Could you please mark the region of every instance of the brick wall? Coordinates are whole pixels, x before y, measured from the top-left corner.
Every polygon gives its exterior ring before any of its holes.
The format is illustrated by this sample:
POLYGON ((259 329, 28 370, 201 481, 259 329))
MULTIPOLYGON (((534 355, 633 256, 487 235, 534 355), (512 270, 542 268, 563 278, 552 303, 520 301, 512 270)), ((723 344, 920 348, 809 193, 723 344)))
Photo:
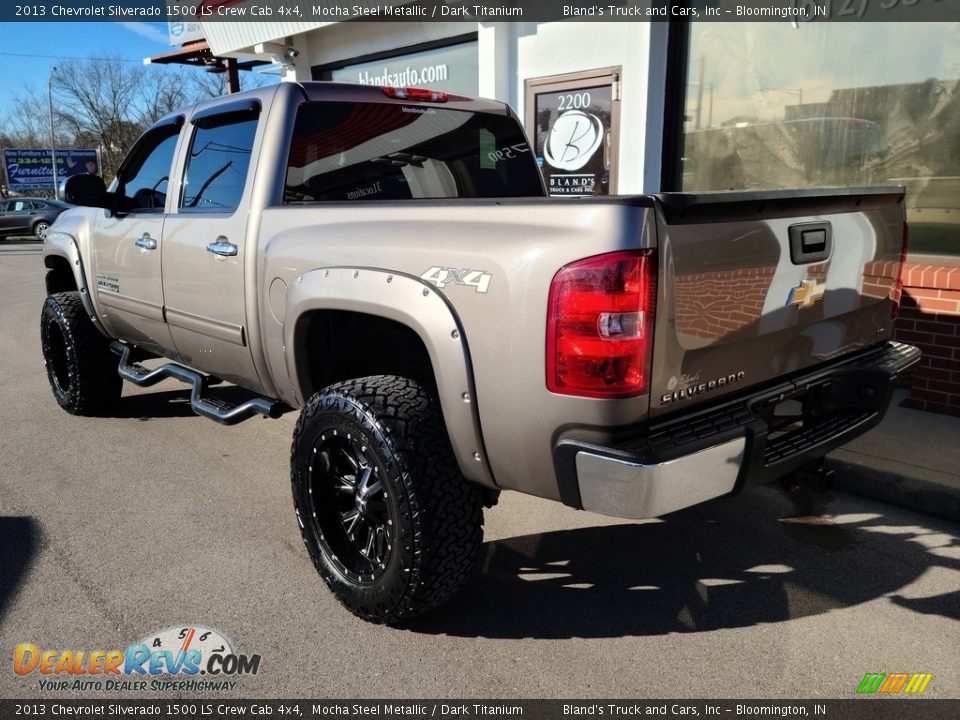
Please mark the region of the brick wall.
POLYGON ((913 408, 960 416, 960 266, 929 265, 912 262, 905 269, 901 311, 896 323, 895 339, 918 346, 924 354, 918 369, 913 373, 911 393, 903 405, 913 408))

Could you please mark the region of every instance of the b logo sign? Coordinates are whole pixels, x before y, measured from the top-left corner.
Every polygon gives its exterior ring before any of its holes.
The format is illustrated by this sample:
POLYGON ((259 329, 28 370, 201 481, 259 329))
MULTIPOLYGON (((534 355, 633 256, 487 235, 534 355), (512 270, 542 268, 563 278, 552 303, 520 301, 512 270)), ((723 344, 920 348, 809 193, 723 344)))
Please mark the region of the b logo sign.
POLYGON ((597 116, 578 110, 570 110, 559 116, 551 129, 544 148, 544 155, 547 163, 557 169, 569 171, 578 170, 585 166, 600 145, 604 136, 602 123, 597 116))

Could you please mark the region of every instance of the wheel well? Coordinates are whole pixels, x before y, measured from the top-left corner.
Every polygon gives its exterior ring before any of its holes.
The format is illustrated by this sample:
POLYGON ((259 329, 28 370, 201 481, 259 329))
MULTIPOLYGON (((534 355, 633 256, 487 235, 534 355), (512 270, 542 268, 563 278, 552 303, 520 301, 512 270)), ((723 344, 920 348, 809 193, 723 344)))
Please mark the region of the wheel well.
POLYGON ((436 393, 436 383, 431 361, 425 345, 417 333, 402 323, 377 316, 347 311, 323 311, 312 312, 307 318, 301 357, 305 361, 308 372, 300 375, 311 386, 303 390, 307 397, 325 386, 348 379, 381 374, 391 374, 413 379, 436 393))
POLYGON ((72 291, 78 290, 77 284, 71 267, 68 260, 62 257, 52 255, 45 257, 44 262, 48 270, 45 278, 47 293, 51 294, 59 292, 72 291))

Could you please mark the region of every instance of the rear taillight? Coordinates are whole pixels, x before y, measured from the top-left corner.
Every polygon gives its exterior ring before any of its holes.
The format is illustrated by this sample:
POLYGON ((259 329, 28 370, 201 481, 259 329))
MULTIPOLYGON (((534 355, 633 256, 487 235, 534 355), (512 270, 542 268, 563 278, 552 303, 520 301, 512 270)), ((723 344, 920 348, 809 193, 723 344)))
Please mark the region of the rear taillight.
POLYGON ((448 101, 449 97, 448 93, 428 89, 408 87, 403 87, 383 86, 381 89, 385 95, 391 98, 444 103, 448 101))
POLYGON ((647 392, 656 298, 656 258, 653 250, 619 252, 591 257, 563 267, 553 278, 549 298, 547 332, 547 387, 553 392, 579 396, 605 398, 627 397, 647 392))
POLYGON ((900 259, 900 265, 898 275, 893 294, 891 312, 891 318, 895 320, 899 313, 904 285, 904 277, 908 253, 909 239, 908 225, 904 222, 903 238, 900 259))

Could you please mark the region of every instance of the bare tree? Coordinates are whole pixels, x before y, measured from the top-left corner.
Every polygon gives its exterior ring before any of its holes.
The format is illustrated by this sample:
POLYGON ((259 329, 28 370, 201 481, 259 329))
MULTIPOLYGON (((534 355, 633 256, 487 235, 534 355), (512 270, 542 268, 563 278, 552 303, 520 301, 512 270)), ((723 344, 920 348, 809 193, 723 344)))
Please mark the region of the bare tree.
MULTIPOLYGON (((156 120, 174 110, 227 92, 226 74, 204 72, 200 69, 180 66, 140 66, 111 55, 105 54, 82 60, 62 61, 53 77, 55 139, 58 148, 73 147, 96 148, 100 150, 102 174, 107 181, 114 175, 119 164, 138 136, 156 120)), ((49 148, 50 127, 42 100, 46 98, 46 88, 27 88, 0 115, 3 131, 0 141, 4 147, 49 148)), ((242 72, 240 81, 244 87, 258 87, 278 81, 276 77, 255 72, 242 72)))
POLYGON ((131 66, 116 57, 105 55, 88 60, 67 61, 60 66, 54 76, 53 86, 56 96, 56 113, 58 121, 71 130, 70 135, 97 138, 101 155, 102 169, 106 176, 114 173, 124 154, 142 130, 146 120, 142 100, 142 88, 145 73, 141 66, 131 66))
MULTIPOLYGON (((41 149, 50 147, 50 129, 47 114, 35 95, 25 90, 15 98, 4 113, 1 120, 4 136, 2 146, 6 148, 41 149)), ((68 137, 69 133, 64 134, 63 130, 55 121, 54 130, 57 138, 68 137)))
POLYGON ((142 77, 136 105, 132 110, 137 114, 136 121, 145 128, 161 117, 177 109, 194 102, 195 94, 192 87, 192 72, 181 66, 156 67, 142 68, 142 77))
MULTIPOLYGON (((226 72, 214 72, 197 69, 192 69, 190 76, 193 94, 196 100, 224 96, 228 91, 228 76, 226 72)), ((254 89, 279 82, 279 76, 266 74, 255 69, 251 71, 244 71, 239 73, 241 90, 254 89)))

